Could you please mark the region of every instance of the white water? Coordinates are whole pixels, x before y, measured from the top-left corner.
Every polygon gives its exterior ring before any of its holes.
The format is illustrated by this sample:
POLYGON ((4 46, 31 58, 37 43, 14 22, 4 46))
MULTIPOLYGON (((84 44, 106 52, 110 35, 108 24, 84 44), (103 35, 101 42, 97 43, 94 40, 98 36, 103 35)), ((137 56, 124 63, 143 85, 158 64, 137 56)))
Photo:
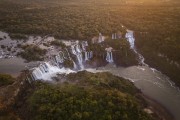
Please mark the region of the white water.
POLYGON ((104 41, 105 39, 105 38, 100 32, 99 34, 98 43, 100 43, 104 41))
POLYGON ((93 59, 93 52, 92 51, 88 52, 90 51, 85 51, 85 61, 90 60, 92 57, 93 59))
POLYGON ((113 58, 112 51, 107 51, 106 60, 108 63, 113 63, 113 58))
POLYGON ((112 40, 117 39, 121 38, 120 37, 120 35, 119 37, 117 33, 113 33, 112 36, 112 40))
MULTIPOLYGON (((162 104, 165 107, 173 114, 176 120, 180 120, 180 113, 179 115, 180 107, 180 92, 179 88, 175 86, 173 82, 165 75, 153 68, 151 68, 146 64, 144 62, 144 57, 140 54, 139 54, 135 48, 134 43, 135 40, 133 35, 133 31, 128 30, 126 36, 126 37, 129 42, 131 47, 134 51, 139 57, 139 61, 142 66, 133 66, 126 68, 118 67, 120 68, 106 66, 102 67, 97 70, 93 69, 87 69, 87 71, 95 73, 95 72, 99 72, 108 71, 115 75, 126 78, 134 82, 135 86, 140 89, 146 95, 162 104)), ((49 80, 58 73, 61 74, 67 74, 76 71, 73 71, 69 69, 61 68, 61 69, 55 66, 53 66, 48 63, 47 64, 48 68, 47 71, 45 67, 40 68, 38 66, 33 72, 33 74, 34 78, 38 79, 49 80)), ((81 48, 77 45, 73 45, 71 46, 72 52, 77 57, 79 66, 83 62, 82 53, 85 53, 85 59, 86 61, 89 57, 87 56, 91 56, 91 52, 84 51, 85 47, 84 48, 82 44, 82 51, 81 48), (78 54, 80 53, 81 55, 78 54)), ((106 59, 109 63, 113 62, 113 56, 111 51, 107 50, 107 54, 106 59)))
MULTIPOLYGON (((180 120, 180 113, 179 115, 180 107, 180 89, 177 87, 175 85, 168 77, 164 75, 160 72, 153 68, 151 68, 146 64, 144 62, 144 57, 140 54, 137 51, 135 47, 134 42, 135 40, 133 35, 133 31, 128 30, 126 36, 126 37, 129 42, 131 47, 134 51, 139 57, 140 62, 142 66, 133 66, 126 68, 120 68, 122 67, 116 68, 115 67, 111 68, 107 67, 99 68, 103 70, 87 69, 87 71, 92 72, 99 72, 108 71, 114 74, 115 75, 123 77, 128 79, 134 82, 135 86, 139 88, 142 92, 160 103, 168 109, 174 116, 176 120, 180 120)), ((54 77, 58 74, 68 74, 75 71, 69 69, 63 68, 59 68, 58 66, 52 65, 48 62, 44 62, 46 63, 43 63, 39 66, 33 69, 32 74, 33 78, 36 80, 40 79, 45 80, 52 80, 52 77, 54 77)), ((19 71, 25 69, 25 63, 21 59, 14 57, 16 58, 8 59, 0 59, 0 71, 3 72, 13 74, 17 74, 17 70, 19 74, 19 71)), ((6 36, 6 39, 0 41, 0 44, 7 45, 14 42, 9 38, 8 34, 5 34, 1 36, 6 36)), ((81 50, 77 50, 81 47, 79 46, 78 45, 78 49, 73 48, 72 51, 73 54, 76 54, 81 50)), ((85 43, 82 44, 82 49, 81 53, 86 50, 85 43)), ((62 53, 59 58, 61 63, 63 60, 62 53)), ((72 60, 76 69, 78 66, 75 61, 72 60)), ((78 62, 78 63, 84 60, 82 59, 81 58, 78 62)), ((108 53, 108 60, 110 55, 108 53)), ((1 32, 0 32, 0 36, 3 33, 1 32)), ((69 56, 71 59, 70 55, 69 56)))
POLYGON ((71 57, 68 50, 66 49, 68 48, 65 49, 68 55, 68 57, 73 63, 74 70, 75 69, 77 69, 77 66, 73 59, 71 57))
POLYGON ((78 63, 78 64, 80 67, 80 69, 84 69, 83 60, 82 51, 79 45, 80 44, 74 44, 76 45, 71 45, 71 49, 73 54, 76 56, 78 63))
POLYGON ((130 48, 137 54, 139 58, 139 62, 141 65, 148 66, 144 61, 145 60, 143 56, 139 53, 137 51, 135 47, 135 39, 133 33, 133 31, 129 30, 127 30, 127 32, 125 36, 130 44, 130 48))
POLYGON ((86 51, 86 47, 88 46, 88 42, 86 41, 84 41, 80 44, 82 44, 82 47, 83 51, 86 51))
POLYGON ((133 35, 133 31, 127 30, 127 32, 126 37, 129 42, 131 47, 134 51, 139 57, 140 64, 143 66, 134 66, 120 70, 120 68, 114 68, 111 70, 108 71, 118 76, 121 76, 131 80, 134 82, 135 86, 139 88, 145 94, 149 96, 160 103, 164 106, 172 113, 176 120, 180 120, 180 113, 179 115, 180 107, 180 92, 178 87, 174 85, 176 84, 170 80, 166 75, 164 75, 159 71, 155 69, 150 67, 145 63, 144 62, 144 57, 139 53, 137 51, 134 45, 134 43, 135 39, 133 35))
POLYGON ((71 60, 72 61, 74 66, 74 70, 84 70, 83 59, 83 52, 85 55, 85 61, 88 60, 90 60, 93 56, 93 52, 91 51, 86 51, 86 46, 87 48, 88 44, 86 41, 84 41, 81 43, 82 47, 82 50, 79 44, 79 41, 75 41, 77 42, 74 42, 70 45, 72 54, 76 56, 76 62, 73 60, 69 53, 68 49, 66 47, 65 51, 59 51, 54 57, 50 57, 50 60, 47 62, 42 63, 37 67, 33 69, 32 74, 34 80, 51 80, 52 77, 56 76, 56 74, 67 74, 75 71, 68 69, 64 68, 63 65, 64 61, 67 59, 71 60), (67 51, 67 55, 66 53, 67 51))
POLYGON ((64 68, 60 68, 56 66, 54 66, 48 63, 49 62, 45 62, 41 64, 37 67, 35 68, 34 69, 32 73, 33 79, 36 80, 50 80, 48 81, 52 80, 52 77, 54 77, 58 74, 67 74, 75 72, 75 71, 68 69, 64 68))

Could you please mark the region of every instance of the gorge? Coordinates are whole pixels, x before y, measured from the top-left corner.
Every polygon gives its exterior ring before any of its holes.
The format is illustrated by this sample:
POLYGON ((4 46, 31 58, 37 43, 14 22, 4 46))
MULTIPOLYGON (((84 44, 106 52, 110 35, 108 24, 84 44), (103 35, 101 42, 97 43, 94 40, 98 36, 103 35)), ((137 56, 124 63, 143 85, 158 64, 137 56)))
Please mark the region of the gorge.
MULTIPOLYGON (((173 82, 165 75, 155 69, 150 67, 145 63, 144 64, 144 59, 142 55, 138 53, 134 45, 135 39, 133 35, 133 31, 127 30, 127 32, 125 36, 130 45, 130 47, 134 52, 137 56, 138 61, 140 65, 125 67, 117 66, 114 60, 113 52, 115 52, 112 45, 112 47, 105 47, 103 54, 105 55, 105 56, 101 58, 105 63, 104 65, 93 67, 89 67, 93 69, 89 69, 86 64, 90 64, 91 66, 91 63, 86 63, 94 60, 93 58, 94 56, 93 49, 89 49, 89 43, 86 41, 73 41, 65 42, 63 43, 67 46, 66 47, 55 53, 57 54, 49 55, 43 62, 39 62, 36 67, 32 67, 29 69, 30 73, 30 74, 27 79, 30 81, 33 80, 44 80, 53 81, 53 78, 57 76, 57 74, 63 74, 76 73, 77 71, 81 71, 85 70, 96 73, 97 72, 107 72, 107 71, 117 76, 123 77, 130 80, 138 88, 146 95, 155 100, 161 104, 169 111, 170 111, 177 120, 180 118, 178 112, 180 108, 180 101, 179 103, 180 96, 180 92, 179 88, 175 86, 173 82), (64 63, 68 60, 68 65, 64 67, 64 63)), ((95 44, 101 44, 104 42, 100 43, 102 42, 98 43, 95 44)))

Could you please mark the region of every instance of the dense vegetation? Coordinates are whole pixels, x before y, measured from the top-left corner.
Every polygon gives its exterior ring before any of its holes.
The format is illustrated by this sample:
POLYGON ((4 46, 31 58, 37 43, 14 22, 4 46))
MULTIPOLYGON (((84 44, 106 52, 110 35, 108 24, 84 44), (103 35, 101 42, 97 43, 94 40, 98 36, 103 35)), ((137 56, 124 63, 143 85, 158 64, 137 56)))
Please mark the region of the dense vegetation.
MULTIPOLYGON (((93 60, 102 59, 99 64, 100 65, 102 65, 103 62, 106 62, 105 59, 107 53, 106 53, 105 49, 109 47, 110 47, 114 48, 112 49, 114 62, 117 66, 123 66, 128 67, 126 66, 136 65, 138 64, 138 60, 137 56, 130 47, 129 43, 126 39, 122 38, 121 39, 113 40, 109 38, 108 38, 101 44, 93 44, 89 43, 89 46, 87 50, 89 50, 93 51, 94 57, 92 61, 90 62, 93 62, 93 60)), ((96 62, 98 62, 97 60, 96 62)))
MULTIPOLYGON (((96 74, 83 71, 76 74, 76 73, 71 74, 66 77, 66 82, 54 85, 54 84, 45 83, 41 82, 36 82, 35 85, 36 87, 25 97, 25 103, 21 104, 23 106, 16 106, 20 115, 24 120, 28 119, 39 120, 49 120, 47 119, 56 120, 117 120, 121 119, 126 120, 149 120, 154 119, 142 110, 146 105, 145 103, 138 94, 138 90, 129 81, 122 78, 116 77, 109 73, 98 73, 96 74)), ((21 101, 23 101, 21 96, 21 101)), ((21 102, 18 100, 19 104, 21 102)))
POLYGON ((26 45, 27 46, 23 46, 21 47, 25 50, 23 52, 19 53, 19 55, 28 61, 40 61, 44 59, 44 55, 46 54, 46 50, 42 49, 37 46, 33 45, 32 46, 26 45))
POLYGON ((30 0, 32 1, 18 0, 15 1, 11 0, 0 0, 0 26, 1 30, 12 33, 17 37, 15 34, 21 34, 21 36, 28 34, 48 35, 50 34, 58 38, 67 39, 89 39, 96 35, 100 32, 110 36, 114 32, 119 31, 124 31, 121 25, 122 24, 136 32, 136 44, 138 49, 145 57, 147 63, 156 68, 160 70, 164 73, 171 77, 173 81, 180 85, 180 66, 179 68, 180 60, 180 34, 179 36, 180 30, 180 8, 179 6, 180 4, 178 0, 172 0, 168 2, 161 0, 151 0, 151 3, 145 3, 150 0, 130 0, 97 0, 50 0, 30 0))
POLYGON ((60 41, 56 40, 54 41, 52 41, 51 44, 52 45, 58 46, 64 48, 66 47, 66 45, 60 41))
POLYGON ((25 40, 28 38, 26 35, 18 33, 13 34, 12 32, 10 35, 9 33, 10 38, 12 39, 25 40))
POLYGON ((14 82, 14 79, 11 75, 3 74, 0 73, 0 87, 3 86, 11 84, 14 82))

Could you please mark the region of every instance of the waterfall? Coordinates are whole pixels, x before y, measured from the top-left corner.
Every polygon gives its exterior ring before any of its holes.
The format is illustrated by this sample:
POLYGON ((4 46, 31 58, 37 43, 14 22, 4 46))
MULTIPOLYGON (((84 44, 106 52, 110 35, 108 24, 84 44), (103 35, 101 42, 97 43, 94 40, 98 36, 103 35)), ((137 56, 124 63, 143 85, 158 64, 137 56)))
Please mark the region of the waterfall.
POLYGON ((133 35, 133 31, 127 30, 127 32, 125 36, 130 44, 131 49, 134 49, 134 44, 135 40, 133 35))
POLYGON ((78 43, 75 47, 77 52, 80 53, 81 53, 81 49, 78 43))
POLYGON ((76 55, 77 57, 78 62, 81 69, 85 68, 84 67, 82 61, 83 63, 82 53, 80 53, 76 55))
POLYGON ((98 43, 99 43, 103 42, 105 38, 104 37, 100 32, 99 34, 98 43))
POLYGON ((89 52, 85 51, 85 61, 89 60, 88 57, 88 53, 89 52))
POLYGON ((54 75, 55 77, 57 73, 63 74, 65 74, 63 73, 68 74, 73 72, 75 72, 69 69, 61 68, 61 69, 56 66, 54 66, 47 62, 45 62, 41 64, 37 67, 33 69, 32 74, 32 78, 35 80, 42 80, 40 79, 47 80, 51 80, 51 79, 54 75))
POLYGON ((117 39, 117 33, 113 33, 112 35, 112 39, 117 39))
POLYGON ((35 79, 35 80, 40 79, 43 73, 41 72, 43 71, 39 71, 39 68, 37 68, 32 72, 34 73, 32 73, 35 79))
POLYGON ((93 53, 94 52, 90 51, 90 57, 88 58, 93 58, 93 53))
POLYGON ((45 73, 49 71, 46 69, 47 68, 42 65, 40 65, 39 68, 42 73, 45 73))
POLYGON ((88 45, 87 41, 83 41, 81 44, 82 46, 82 50, 85 51, 86 51, 86 48, 88 45))
POLYGON ((89 59, 93 58, 93 53, 94 52, 90 51, 91 52, 85 51, 85 61, 89 60, 89 59))
POLYGON ((63 63, 65 58, 64 54, 61 50, 59 53, 60 59, 60 63, 63 63))
POLYGON ((111 51, 107 51, 106 60, 107 62, 112 63, 113 61, 113 56, 111 51))
POLYGON ((114 34, 112 34, 112 39, 114 39, 114 34))
POLYGON ((74 45, 71 45, 71 49, 73 54, 76 54, 75 47, 74 45))
POLYGON ((76 56, 80 69, 84 69, 83 61, 82 52, 81 48, 80 48, 79 44, 74 44, 76 45, 71 45, 72 53, 76 56))
POLYGON ((65 49, 66 51, 70 60, 74 63, 73 64, 74 69, 77 69, 77 66, 73 59, 71 57, 68 50, 67 49, 66 47, 65 49))
POLYGON ((61 52, 59 54, 55 56, 56 62, 59 63, 63 63, 64 61, 64 54, 65 53, 61 52))
POLYGON ((117 38, 117 36, 115 32, 114 37, 116 40, 117 38))
POLYGON ((76 63, 72 60, 74 69, 77 69, 77 67, 76 63))
POLYGON ((128 42, 129 42, 131 49, 138 55, 139 59, 139 63, 143 65, 148 66, 145 62, 144 64, 144 60, 145 60, 143 56, 139 53, 137 51, 134 44, 135 40, 133 33, 133 31, 129 30, 127 30, 127 32, 125 36, 126 37, 128 42))

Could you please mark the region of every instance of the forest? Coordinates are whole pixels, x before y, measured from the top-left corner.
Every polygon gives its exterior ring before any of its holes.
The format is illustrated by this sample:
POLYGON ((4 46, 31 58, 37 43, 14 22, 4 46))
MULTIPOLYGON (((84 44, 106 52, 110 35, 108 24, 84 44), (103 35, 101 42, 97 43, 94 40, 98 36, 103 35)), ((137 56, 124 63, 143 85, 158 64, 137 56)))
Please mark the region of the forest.
POLYGON ((44 55, 45 55, 47 51, 38 47, 34 45, 30 46, 28 45, 24 45, 26 46, 20 46, 22 47, 24 51, 23 51, 17 54, 19 55, 23 58, 27 60, 28 61, 40 61, 44 60, 44 55))
POLYGON ((52 84, 40 81, 36 81, 33 86, 23 91, 23 95, 19 97, 14 107, 17 113, 21 119, 26 120, 46 120, 50 118, 53 120, 117 120, 121 119, 126 120, 135 120, 133 119, 142 120, 153 120, 156 118, 154 115, 150 115, 144 112, 143 108, 147 106, 147 104, 139 94, 140 94, 139 90, 135 88, 133 84, 127 80, 114 76, 109 73, 90 73, 85 71, 81 71, 81 72, 69 74, 66 78, 66 81, 62 83, 52 84))
POLYGON ((157 1, 147 2, 149 0, 141 0, 141 2, 134 1, 130 0, 123 0, 119 1, 115 0, 87 0, 65 0, 44 0, 46 1, 38 0, 30 0, 32 1, 19 0, 15 1, 11 0, 0 0, 0 29, 9 33, 11 33, 16 39, 19 35, 20 38, 25 38, 26 35, 51 35, 61 39, 68 39, 91 40, 92 37, 98 35, 100 31, 104 35, 112 36, 110 35, 117 31, 124 31, 122 25, 129 29, 135 31, 136 42, 136 46, 138 50, 145 58, 145 62, 169 76, 177 85, 180 85, 180 51, 180 34, 179 36, 180 30, 180 4, 178 0, 167 1, 167 2, 161 0, 157 1))
POLYGON ((6 74, 0 74, 0 87, 12 84, 13 83, 15 79, 10 75, 6 74))

